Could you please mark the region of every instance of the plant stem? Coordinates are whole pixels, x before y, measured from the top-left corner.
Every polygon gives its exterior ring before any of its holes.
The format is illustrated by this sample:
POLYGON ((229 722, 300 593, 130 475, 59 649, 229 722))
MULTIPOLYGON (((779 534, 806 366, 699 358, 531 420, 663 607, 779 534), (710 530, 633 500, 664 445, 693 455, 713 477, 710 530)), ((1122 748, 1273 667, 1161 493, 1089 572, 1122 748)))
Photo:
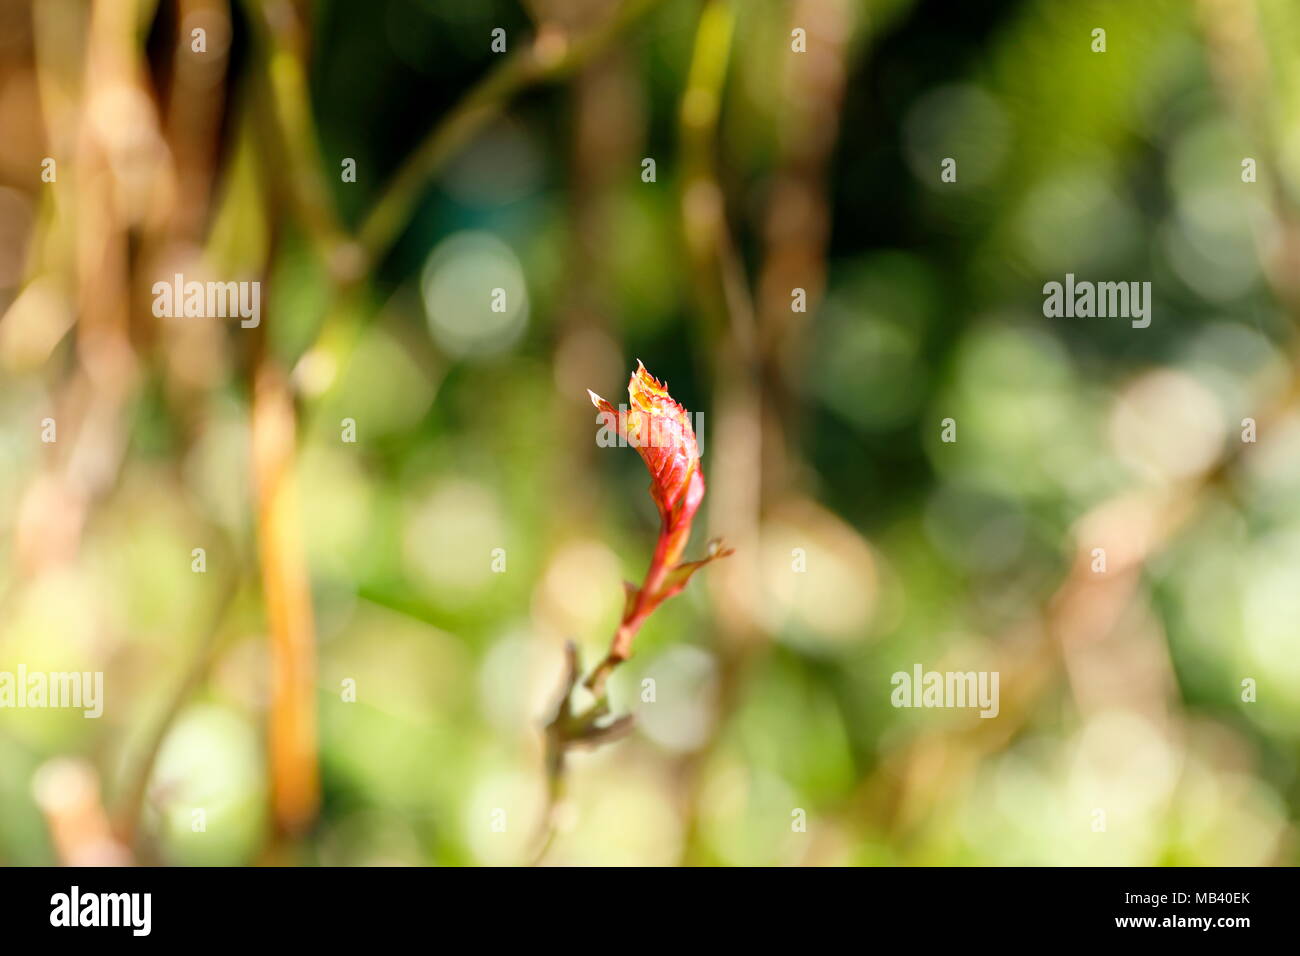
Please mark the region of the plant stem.
POLYGON ((628 0, 603 24, 572 42, 555 31, 543 30, 533 42, 511 56, 479 82, 428 135, 405 162, 364 221, 358 233, 359 242, 372 261, 378 261, 398 237, 429 178, 491 120, 498 116, 518 93, 532 85, 566 76, 604 50, 621 32, 661 0, 628 0))

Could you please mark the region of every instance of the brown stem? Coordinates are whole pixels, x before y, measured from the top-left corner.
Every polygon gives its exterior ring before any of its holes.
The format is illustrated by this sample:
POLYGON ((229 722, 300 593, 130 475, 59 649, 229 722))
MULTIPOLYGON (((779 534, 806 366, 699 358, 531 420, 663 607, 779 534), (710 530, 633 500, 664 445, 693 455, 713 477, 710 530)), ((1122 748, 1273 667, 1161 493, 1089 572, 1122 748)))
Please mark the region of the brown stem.
POLYGON ((613 671, 631 656, 631 645, 641 622, 638 620, 633 623, 622 623, 616 632, 607 655, 585 680, 584 686, 599 699, 604 697, 606 683, 613 671))
POLYGON ((252 418, 254 488, 256 493, 258 540, 271 653, 271 688, 269 722, 269 747, 273 817, 278 833, 293 835, 301 832, 313 822, 319 803, 315 686, 316 658, 309 574, 307 570, 294 473, 296 446, 296 416, 286 377, 267 360, 256 370, 252 418))
POLYGON ((568 751, 575 746, 595 746, 621 738, 631 729, 633 717, 625 715, 608 722, 603 721, 608 715, 608 705, 602 695, 581 715, 573 715, 572 693, 582 672, 576 645, 570 640, 565 646, 566 674, 558 699, 554 717, 546 726, 547 752, 546 763, 548 796, 547 807, 542 820, 542 830, 538 848, 533 859, 533 865, 540 863, 550 849, 557 832, 557 813, 565 792, 565 770, 568 751))

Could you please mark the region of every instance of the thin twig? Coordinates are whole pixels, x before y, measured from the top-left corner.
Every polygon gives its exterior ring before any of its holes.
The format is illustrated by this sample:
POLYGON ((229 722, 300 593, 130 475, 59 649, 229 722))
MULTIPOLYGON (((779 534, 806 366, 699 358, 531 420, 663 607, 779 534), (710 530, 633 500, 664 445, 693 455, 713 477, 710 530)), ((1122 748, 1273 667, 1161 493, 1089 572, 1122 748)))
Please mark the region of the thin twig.
POLYGON ((604 50, 624 30, 661 0, 627 0, 607 22, 572 41, 554 28, 543 29, 531 43, 510 56, 483 79, 438 123, 401 167, 363 223, 358 234, 360 245, 373 262, 382 257, 399 235, 429 178, 482 128, 502 112, 513 98, 529 86, 567 76, 604 50))
POLYGON ((607 721, 610 709, 603 692, 592 705, 578 715, 574 716, 572 695, 581 675, 581 665, 576 645, 570 640, 565 647, 566 669, 554 715, 545 728, 546 746, 547 806, 541 822, 541 835, 532 865, 540 863, 548 852, 558 832, 557 815, 565 794, 566 784, 565 771, 568 751, 575 746, 595 747, 624 737, 631 731, 634 719, 630 713, 607 721))
POLYGON ((173 693, 126 785, 116 813, 115 832, 124 845, 131 847, 135 841, 145 797, 161 747, 184 706, 205 678, 216 656, 229 608, 238 592, 241 579, 239 573, 231 573, 222 594, 216 604, 207 630, 201 639, 188 669, 173 693))

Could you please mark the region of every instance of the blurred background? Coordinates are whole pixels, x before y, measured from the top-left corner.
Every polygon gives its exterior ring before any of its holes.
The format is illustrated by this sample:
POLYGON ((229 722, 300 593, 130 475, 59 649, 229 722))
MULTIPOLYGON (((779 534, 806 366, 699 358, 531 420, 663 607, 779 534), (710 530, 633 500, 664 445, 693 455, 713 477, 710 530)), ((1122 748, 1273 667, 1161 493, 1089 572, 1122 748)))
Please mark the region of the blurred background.
POLYGON ((643 577, 658 526, 642 463, 630 449, 599 448, 587 387, 618 402, 637 357, 699 414, 708 492, 688 558, 716 534, 738 549, 653 615, 610 687, 615 712, 636 714, 633 735, 570 760, 556 834, 539 862, 626 864, 1296 864, 1300 781, 1300 9, 1292 0, 909 2, 905 0, 321 0, 43 0, 0 8, 0 671, 103 671, 105 712, 0 709, 0 863, 461 865, 533 863, 547 806, 542 727, 555 708, 569 638, 589 668, 604 652, 622 610, 621 580, 643 577), (1043 285, 1070 272, 1089 280, 1152 282, 1152 321, 1043 318, 1043 285), (890 675, 914 668, 1000 673, 1000 713, 892 708, 890 675), (153 316, 151 285, 179 273, 192 280, 261 282, 262 322, 153 316))

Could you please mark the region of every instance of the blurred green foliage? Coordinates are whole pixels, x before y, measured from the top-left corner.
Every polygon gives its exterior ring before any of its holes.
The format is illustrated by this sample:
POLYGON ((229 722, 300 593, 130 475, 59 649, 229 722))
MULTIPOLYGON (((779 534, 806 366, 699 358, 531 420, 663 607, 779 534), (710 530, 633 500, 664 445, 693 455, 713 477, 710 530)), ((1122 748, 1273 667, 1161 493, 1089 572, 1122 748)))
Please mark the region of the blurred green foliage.
MULTIPOLYGON (((1233 107, 1202 15, 1183 2, 1009 0, 995 4, 847 3, 843 99, 823 191, 830 216, 825 289, 801 338, 784 402, 794 483, 764 502, 754 611, 761 648, 724 675, 716 584, 699 580, 653 616, 612 688, 616 708, 639 713, 637 735, 571 762, 571 818, 548 859, 572 863, 1123 864, 1295 864, 1300 730, 1300 418, 1291 404, 1235 459, 1242 418, 1260 417, 1294 385, 1295 322, 1268 264, 1300 193, 1300 13, 1283 0, 1247 4, 1266 49, 1267 97, 1250 123, 1233 107), (925 668, 1002 671, 1002 715, 983 723, 973 711, 892 708, 890 674, 925 668), (1044 319, 1041 286, 1064 276, 1153 283, 1154 322, 1142 331, 1119 319, 1044 319), (1098 527, 1127 590, 1064 601, 1098 527), (1163 503, 1187 494, 1192 515, 1131 569, 1122 558, 1163 503), (1114 617, 1085 647, 1069 637, 1095 608, 1114 617), (791 547, 809 551, 807 576, 790 575, 791 547), (1240 181, 1243 156, 1260 158, 1258 183, 1240 181), (939 180, 942 158, 958 158, 958 182, 939 180), (1108 31, 1104 55, 1089 50, 1096 26, 1108 31), (959 441, 941 442, 940 421, 952 417, 959 441), (1258 700, 1241 701, 1242 678, 1258 681, 1258 700), (807 811, 807 833, 791 832, 794 809, 807 811)), ((584 387, 615 396, 639 356, 705 424, 705 475, 720 444, 715 333, 701 318, 682 234, 679 115, 699 6, 670 0, 627 30, 586 92, 614 99, 607 156, 586 157, 578 79, 529 88, 429 181, 395 246, 343 295, 304 225, 280 211, 268 229, 257 134, 231 119, 207 253, 229 265, 270 246, 267 346, 293 373, 301 417, 297 474, 316 629, 323 808, 296 860, 334 864, 468 864, 524 862, 543 808, 540 729, 555 701, 565 638, 596 660, 619 618, 622 579, 643 574, 657 525, 641 462, 628 450, 595 449, 584 387), (510 286, 511 313, 493 317, 475 298, 483 276, 510 286), (641 182, 640 157, 657 158, 658 182, 641 182), (356 420, 357 444, 339 441, 343 418, 356 420), (491 572, 491 549, 505 548, 507 573, 491 572)), ((220 610, 220 581, 240 577, 212 665, 163 740, 142 823, 155 858, 174 863, 248 863, 266 860, 265 611, 249 558, 256 553, 247 389, 233 344, 212 360, 223 369, 186 415, 165 361, 147 362, 129 409, 129 450, 111 490, 88 519, 76 562, 11 587, 0 632, 0 665, 105 670, 106 717, 0 710, 0 861, 30 865, 57 860, 32 790, 38 767, 58 755, 82 755, 96 767, 110 808, 220 610), (208 575, 191 574, 189 554, 207 547, 208 575), (207 808, 207 832, 191 832, 191 808, 207 808)), ((498 26, 520 47, 535 25, 518 2, 325 1, 310 7, 309 95, 329 201, 355 229, 413 148, 496 63, 486 38, 498 26), (335 174, 344 157, 357 160, 355 184, 335 174)), ((830 5, 739 2, 717 143, 718 178, 745 274, 763 272, 767 206, 782 157, 790 11, 830 5)), ((35 428, 56 379, 40 371, 7 376, 1 399, 0 529, 11 539, 41 454, 35 428)), ((261 94, 251 78, 264 51, 237 5, 229 82, 236 113, 261 94)), ((6 540, 0 574, 18 565, 6 540)))

